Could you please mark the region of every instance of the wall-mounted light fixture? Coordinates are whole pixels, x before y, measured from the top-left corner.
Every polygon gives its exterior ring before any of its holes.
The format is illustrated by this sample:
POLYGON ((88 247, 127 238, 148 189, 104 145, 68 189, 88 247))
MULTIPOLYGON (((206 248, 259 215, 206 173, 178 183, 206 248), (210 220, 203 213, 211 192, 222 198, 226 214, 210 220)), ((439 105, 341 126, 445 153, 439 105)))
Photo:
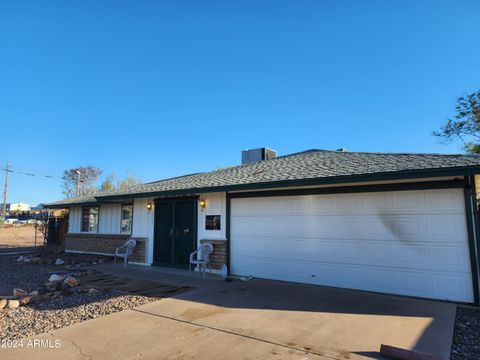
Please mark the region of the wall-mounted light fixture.
POLYGON ((206 207, 206 201, 204 199, 200 199, 199 202, 200 207, 203 209, 206 207))
POLYGON ((148 211, 151 211, 153 207, 153 204, 149 201, 148 200, 146 207, 148 211))

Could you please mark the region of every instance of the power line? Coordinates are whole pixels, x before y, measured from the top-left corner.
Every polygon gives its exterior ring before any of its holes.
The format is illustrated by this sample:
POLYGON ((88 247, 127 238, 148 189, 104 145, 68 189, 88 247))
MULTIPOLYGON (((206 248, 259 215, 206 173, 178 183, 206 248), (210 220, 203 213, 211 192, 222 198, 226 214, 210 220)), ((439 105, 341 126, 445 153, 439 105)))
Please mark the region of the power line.
POLYGON ((49 175, 37 174, 29 172, 26 172, 13 170, 10 168, 1 168, 3 171, 17 174, 35 177, 41 177, 55 179, 62 179, 61 177, 49 175))

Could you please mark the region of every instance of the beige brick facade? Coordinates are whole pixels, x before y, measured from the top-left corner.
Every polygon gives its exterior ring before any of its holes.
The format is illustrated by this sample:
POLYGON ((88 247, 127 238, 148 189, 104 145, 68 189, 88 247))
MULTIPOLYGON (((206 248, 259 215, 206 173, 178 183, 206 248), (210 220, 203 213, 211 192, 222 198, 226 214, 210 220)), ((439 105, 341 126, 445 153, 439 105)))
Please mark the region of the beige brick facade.
MULTIPOLYGON (((120 235, 98 234, 69 234, 66 235, 65 244, 65 251, 76 251, 88 253, 92 253, 109 254, 113 256, 116 248, 122 246, 127 239, 131 237, 130 235, 120 235)), ((132 253, 131 261, 141 263, 146 263, 147 259, 146 249, 147 251, 147 239, 133 237, 137 240, 137 244, 132 253)))
POLYGON ((227 240, 213 240, 203 239, 199 241, 201 244, 208 243, 212 244, 214 248, 213 252, 210 256, 211 265, 212 269, 220 270, 223 265, 227 263, 227 240))

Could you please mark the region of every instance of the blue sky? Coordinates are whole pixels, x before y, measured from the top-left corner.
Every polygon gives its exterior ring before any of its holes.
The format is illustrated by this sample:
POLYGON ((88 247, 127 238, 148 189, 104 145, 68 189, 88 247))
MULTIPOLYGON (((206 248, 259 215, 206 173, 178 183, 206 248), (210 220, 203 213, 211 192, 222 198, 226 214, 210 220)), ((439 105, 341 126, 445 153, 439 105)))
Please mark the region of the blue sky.
MULTIPOLYGON (((344 1, 340 0, 162 1, 40 1, 2 0, 0 4, 0 166, 9 159, 14 170, 60 177, 65 169, 88 164, 99 166, 107 174, 114 172, 121 177, 129 171, 145 181, 239 164, 241 149, 268 146, 284 154, 312 148, 331 149, 345 147, 352 151, 407 152, 460 152, 460 144, 443 145, 430 135, 453 111, 456 97, 480 89, 480 76, 478 36, 480 32, 480 1, 344 1)), ((8 202, 20 201, 33 204, 61 199, 61 180, 12 174, 8 202)))

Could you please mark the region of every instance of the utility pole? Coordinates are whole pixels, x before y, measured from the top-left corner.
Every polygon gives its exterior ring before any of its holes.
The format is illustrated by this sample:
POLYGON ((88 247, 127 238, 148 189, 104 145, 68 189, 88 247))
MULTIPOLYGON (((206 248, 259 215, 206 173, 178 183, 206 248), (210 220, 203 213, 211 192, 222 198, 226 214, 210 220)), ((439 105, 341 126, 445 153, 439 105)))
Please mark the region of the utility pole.
POLYGON ((3 196, 3 211, 2 215, 5 220, 6 217, 6 205, 8 186, 8 181, 9 165, 9 161, 7 161, 7 163, 5 171, 5 186, 3 196))
POLYGON ((80 178, 81 174, 80 171, 76 170, 77 177, 76 190, 76 197, 79 197, 80 193, 80 178))

